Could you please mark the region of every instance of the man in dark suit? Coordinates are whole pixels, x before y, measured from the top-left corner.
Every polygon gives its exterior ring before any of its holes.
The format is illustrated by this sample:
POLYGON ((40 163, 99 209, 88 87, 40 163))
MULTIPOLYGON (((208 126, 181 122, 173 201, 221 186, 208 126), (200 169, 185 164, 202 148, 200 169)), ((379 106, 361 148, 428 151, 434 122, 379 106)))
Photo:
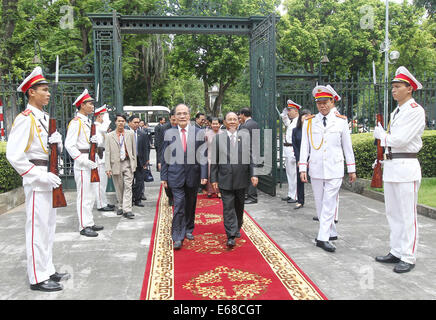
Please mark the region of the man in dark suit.
POLYGON ((194 239, 192 233, 194 229, 195 212, 197 197, 197 190, 200 184, 206 184, 208 175, 207 158, 206 152, 207 148, 204 139, 204 131, 189 124, 190 116, 190 110, 185 104, 178 104, 175 109, 175 115, 177 122, 177 127, 168 129, 165 133, 164 142, 162 148, 162 156, 161 179, 163 187, 170 187, 173 195, 174 203, 172 230, 172 238, 174 242, 174 249, 179 250, 182 246, 185 237, 190 240, 194 239), (197 155, 203 154, 201 158, 197 155))
MULTIPOLYGON (((252 137, 252 130, 255 129, 259 129, 259 127, 256 121, 251 118, 252 114, 249 108, 244 108, 240 110, 240 112, 239 117, 242 123, 240 125, 238 130, 242 130, 244 129, 248 130, 248 131, 250 135, 250 153, 251 155, 252 137)), ((251 184, 249 182, 249 184, 246 191, 245 202, 247 204, 252 204, 257 203, 257 188, 251 184)))
POLYGON ((132 190, 132 196, 133 202, 135 206, 144 207, 144 206, 141 202, 141 198, 143 197, 144 181, 144 170, 147 166, 149 162, 150 147, 149 136, 143 131, 139 129, 139 124, 140 120, 137 115, 133 115, 129 117, 128 124, 129 128, 134 132, 135 141, 136 145, 137 161, 137 165, 136 169, 134 173, 134 180, 132 190))
POLYGON ((240 236, 240 232, 243 222, 243 218, 245 194, 245 190, 248 186, 250 178, 252 186, 256 187, 259 179, 254 175, 252 158, 250 154, 250 141, 248 132, 244 130, 237 131, 238 124, 238 117, 234 112, 229 112, 225 118, 225 123, 227 130, 220 134, 216 135, 212 143, 211 170, 210 178, 214 188, 219 188, 222 196, 224 225, 228 239, 227 246, 232 248, 235 244, 235 238, 240 236))
MULTIPOLYGON (((159 143, 162 147, 164 140, 165 132, 169 129, 173 127, 177 127, 177 122, 175 118, 175 109, 170 110, 170 121, 165 123, 162 127, 161 142, 160 140, 159 143)), ((164 188, 166 194, 168 198, 169 204, 171 207, 173 204, 173 197, 170 186, 166 188, 164 188)), ((162 159, 162 152, 158 157, 158 165, 159 169, 161 167, 162 159)))
MULTIPOLYGON (((154 144, 156 152, 156 163, 158 164, 159 162, 159 155, 161 154, 162 150, 162 146, 161 142, 163 142, 163 138, 162 129, 163 126, 166 122, 164 117, 159 117, 159 123, 155 126, 154 131, 154 144)), ((160 171, 160 167, 158 166, 157 167, 157 171, 160 171)))

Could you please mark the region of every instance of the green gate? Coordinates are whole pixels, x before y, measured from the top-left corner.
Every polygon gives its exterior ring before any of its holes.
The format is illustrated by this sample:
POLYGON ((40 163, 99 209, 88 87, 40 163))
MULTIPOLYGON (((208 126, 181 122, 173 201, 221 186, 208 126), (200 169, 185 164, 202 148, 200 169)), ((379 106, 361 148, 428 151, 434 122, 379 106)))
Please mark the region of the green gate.
POLYGON ((123 102, 122 71, 122 57, 121 34, 199 34, 241 35, 250 37, 251 102, 253 117, 259 124, 262 129, 261 136, 261 143, 265 136, 268 140, 265 144, 268 148, 272 148, 273 152, 267 152, 261 147, 261 156, 265 159, 262 171, 265 175, 260 177, 259 189, 274 196, 276 189, 276 175, 277 161, 276 157, 277 143, 277 129, 275 73, 275 56, 276 40, 275 31, 276 17, 272 15, 268 17, 251 17, 245 18, 223 17, 185 16, 132 16, 120 15, 115 10, 111 13, 88 14, 92 23, 93 32, 95 78, 95 86, 100 83, 100 100, 114 107, 114 112, 122 112, 123 102), (265 129, 271 130, 265 135, 265 129))

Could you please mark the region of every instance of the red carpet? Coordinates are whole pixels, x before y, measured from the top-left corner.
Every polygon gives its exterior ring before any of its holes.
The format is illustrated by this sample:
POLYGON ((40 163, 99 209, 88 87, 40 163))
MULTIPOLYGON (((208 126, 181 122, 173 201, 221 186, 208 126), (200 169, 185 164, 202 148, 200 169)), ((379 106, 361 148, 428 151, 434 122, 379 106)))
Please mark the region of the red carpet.
POLYGON ((171 236, 171 230, 172 208, 168 207, 165 192, 160 191, 142 290, 140 299, 149 300, 196 300, 200 299, 225 300, 244 300, 259 299, 263 300, 326 299, 324 295, 279 246, 268 236, 252 218, 245 212, 241 238, 236 239, 236 245, 232 250, 226 247, 226 237, 223 224, 221 200, 214 198, 210 199, 202 195, 198 197, 196 213, 196 224, 194 232, 195 240, 191 241, 185 239, 182 249, 178 251, 173 251, 171 236))

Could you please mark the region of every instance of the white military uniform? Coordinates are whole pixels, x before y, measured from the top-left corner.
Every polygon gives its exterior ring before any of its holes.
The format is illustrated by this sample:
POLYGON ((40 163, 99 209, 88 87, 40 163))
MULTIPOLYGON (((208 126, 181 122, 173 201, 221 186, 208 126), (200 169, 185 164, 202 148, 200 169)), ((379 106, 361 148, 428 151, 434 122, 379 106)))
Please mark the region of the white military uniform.
MULTIPOLYGON (((401 260, 410 264, 415 264, 418 240, 417 205, 418 195, 421 179, 421 170, 419 162, 417 158, 397 158, 399 159, 385 160, 383 163, 383 173, 385 204, 387 218, 390 228, 390 253, 401 260)), ((422 141, 421 137, 425 127, 425 110, 412 98, 402 105, 397 107, 390 115, 390 131, 381 142, 382 147, 390 147, 392 154, 399 153, 418 153, 422 146, 422 141)), ((388 152, 388 148, 384 149, 388 152)))
MULTIPOLYGON (((100 182, 96 183, 92 183, 96 197, 96 205, 98 209, 102 208, 107 207, 108 201, 106 195, 106 191, 108 179, 105 168, 105 152, 103 152, 103 156, 101 159, 96 153, 96 161, 98 165, 98 170, 100 182)), ((98 138, 98 147, 105 147, 105 140, 108 128, 109 128, 110 122, 106 121, 102 123, 95 121, 97 140, 98 138)))
POLYGON ((95 199, 95 194, 91 182, 91 170, 87 163, 89 159, 90 139, 91 121, 87 116, 77 112, 77 116, 71 120, 68 126, 65 142, 65 147, 71 157, 74 161, 74 173, 77 190, 77 211, 79 223, 79 231, 85 228, 94 226, 94 223, 92 211, 95 199))
POLYGON ((344 154, 348 173, 354 173, 356 169, 354 155, 346 118, 335 111, 331 110, 326 117, 326 126, 323 125, 323 115, 320 113, 310 119, 306 120, 303 125, 299 167, 300 172, 307 172, 308 168, 311 179, 311 183, 315 198, 317 213, 320 224, 317 240, 322 241, 328 241, 330 237, 337 236, 336 227, 334 223, 339 192, 344 174, 344 154), (308 126, 311 122, 311 127, 308 132, 308 126))
MULTIPOLYGON (((297 201, 297 186, 296 159, 294 153, 293 146, 283 146, 283 155, 285 159, 286 172, 288 184, 288 192, 287 196, 297 201)), ((290 119, 286 113, 282 118, 283 122, 286 127, 285 139, 284 143, 292 144, 292 130, 296 127, 298 119, 298 115, 295 119, 290 119)))
POLYGON ((43 160, 48 161, 48 129, 49 115, 28 103, 27 109, 16 117, 8 137, 6 156, 8 160, 14 168, 23 178, 23 185, 25 197, 26 215, 26 223, 25 228, 26 240, 27 271, 30 284, 36 284, 49 279, 51 275, 55 273, 55 268, 52 261, 52 251, 55 234, 56 220, 56 209, 52 207, 52 186, 41 180, 48 172, 47 166, 36 165, 28 160, 43 160))

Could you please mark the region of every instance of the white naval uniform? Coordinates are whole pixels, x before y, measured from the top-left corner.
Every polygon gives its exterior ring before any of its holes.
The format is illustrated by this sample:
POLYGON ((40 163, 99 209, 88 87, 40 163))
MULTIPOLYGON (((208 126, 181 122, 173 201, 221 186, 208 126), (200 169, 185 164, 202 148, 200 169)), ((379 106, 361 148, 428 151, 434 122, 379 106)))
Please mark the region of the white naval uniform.
POLYGON ((25 197, 26 215, 26 223, 25 228, 26 242, 27 271, 30 284, 36 284, 48 280, 55 270, 52 260, 52 251, 55 234, 56 222, 56 209, 52 207, 52 187, 40 180, 48 170, 47 166, 36 166, 28 160, 48 160, 48 128, 49 118, 48 114, 28 104, 27 109, 16 117, 8 137, 6 156, 8 160, 14 168, 22 177, 25 197))
MULTIPOLYGON (((283 155, 285 159, 286 172, 288 184, 288 192, 287 196, 297 201, 297 182, 296 163, 296 159, 294 153, 293 146, 283 146, 283 155)), ((285 142, 288 143, 292 143, 292 130, 297 126, 298 117, 290 120, 287 114, 283 118, 283 122, 286 127, 285 142)))
MULTIPOLYGON (((106 207, 108 203, 106 195, 106 191, 108 179, 105 169, 105 152, 103 152, 103 156, 101 159, 96 153, 96 161, 98 165, 98 170, 100 182, 92 183, 96 197, 96 205, 98 209, 106 207)), ((109 128, 110 123, 104 122, 102 123, 95 121, 96 129, 96 133, 98 141, 97 143, 98 147, 105 147, 105 140, 107 132, 108 126, 109 128)))
POLYGON ((95 199, 95 194, 91 182, 91 170, 86 164, 89 157, 89 153, 82 153, 79 149, 86 150, 90 150, 90 136, 91 122, 88 117, 78 112, 77 116, 71 120, 68 126, 65 142, 65 147, 71 157, 74 161, 74 173, 77 190, 77 211, 79 223, 79 231, 80 231, 87 227, 92 227, 94 223, 92 211, 95 199))
MULTIPOLYGON (((401 260, 410 264, 415 264, 418 239, 417 207, 418 193, 421 181, 421 169, 418 159, 414 158, 397 158, 399 159, 385 160, 383 163, 383 173, 385 204, 387 218, 390 228, 390 253, 401 260)), ((422 141, 421 137, 425 127, 425 110, 412 98, 402 105, 397 107, 390 115, 390 131, 380 143, 384 147, 391 147, 391 153, 418 153, 422 146, 422 141), (399 112, 394 116, 397 111, 399 108, 399 112)), ((388 152, 388 148, 384 149, 388 152)))
POLYGON ((346 118, 331 110, 326 117, 326 128, 323 124, 323 115, 319 112, 312 120, 312 145, 310 132, 307 131, 309 121, 307 119, 303 124, 299 166, 300 172, 307 172, 308 168, 311 179, 311 183, 314 194, 317 212, 320 224, 317 240, 322 241, 328 241, 330 237, 337 236, 336 226, 334 222, 337 211, 337 207, 339 192, 344 174, 344 154, 348 173, 353 173, 356 171, 354 153, 352 147, 351 139, 346 118))

